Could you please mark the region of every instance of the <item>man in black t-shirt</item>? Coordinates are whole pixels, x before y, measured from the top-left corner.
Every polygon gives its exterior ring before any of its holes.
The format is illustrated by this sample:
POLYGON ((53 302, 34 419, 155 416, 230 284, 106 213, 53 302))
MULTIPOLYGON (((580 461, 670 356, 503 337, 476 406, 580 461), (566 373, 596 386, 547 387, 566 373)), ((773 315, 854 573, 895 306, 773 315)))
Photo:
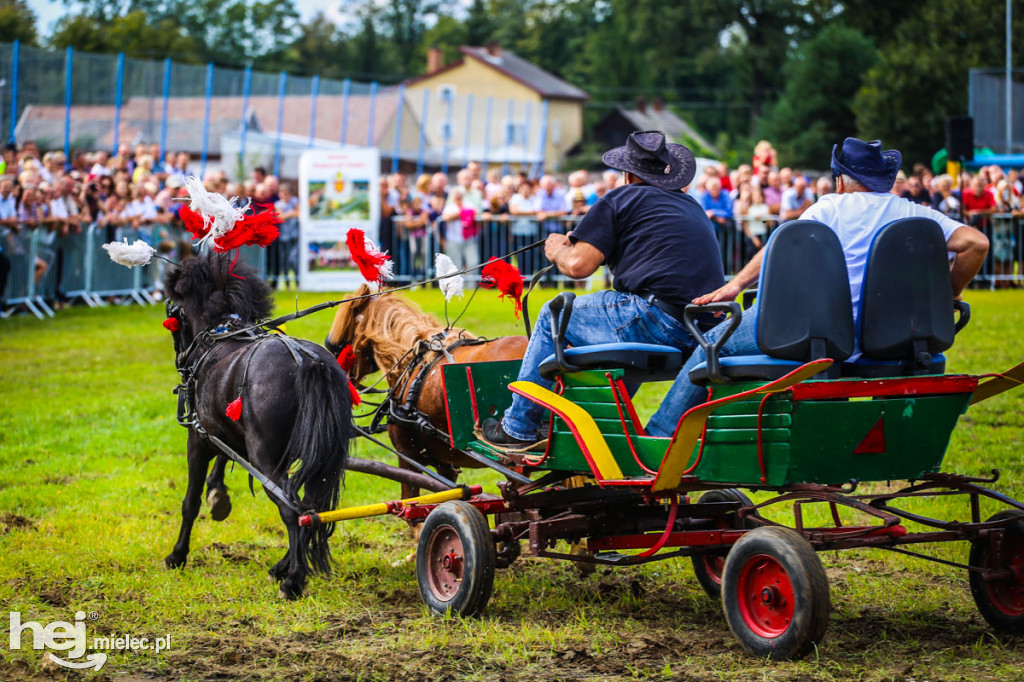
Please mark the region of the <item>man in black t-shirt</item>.
MULTIPOLYGON (((696 296, 725 284, 715 231, 700 204, 680 190, 692 180, 696 169, 693 154, 683 145, 666 143, 663 132, 645 131, 631 134, 626 145, 606 152, 604 161, 609 167, 625 171, 626 185, 607 193, 591 207, 573 232, 548 236, 544 254, 562 273, 574 278, 587 278, 604 263, 614 275, 614 291, 600 291, 576 298, 564 341, 571 346, 635 342, 672 346, 689 354, 696 343, 682 322, 684 308, 696 296)), ((536 441, 543 408, 517 394, 503 419, 483 422, 484 439, 496 445, 523 447, 536 441)), ((541 309, 518 378, 545 386, 551 385, 539 375, 539 365, 554 352, 548 306, 541 309)))

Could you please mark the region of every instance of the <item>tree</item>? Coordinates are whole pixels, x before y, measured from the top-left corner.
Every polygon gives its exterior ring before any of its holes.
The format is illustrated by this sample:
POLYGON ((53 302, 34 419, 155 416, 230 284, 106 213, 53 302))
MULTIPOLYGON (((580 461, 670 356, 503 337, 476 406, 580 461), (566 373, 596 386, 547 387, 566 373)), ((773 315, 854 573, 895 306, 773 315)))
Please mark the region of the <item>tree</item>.
POLYGON ((12 42, 16 40, 29 45, 36 45, 38 37, 36 25, 37 19, 35 13, 28 6, 26 0, 0 0, 0 42, 12 42))
POLYGON ((864 74, 879 59, 872 41, 858 31, 833 22, 824 28, 819 34, 803 43, 783 67, 784 89, 778 101, 768 109, 763 125, 766 136, 775 142, 783 165, 821 167, 826 154, 831 145, 855 133, 855 122, 851 107, 854 97, 861 85, 864 74))
POLYGON ((288 46, 297 38, 298 14, 291 0, 229 0, 178 0, 171 6, 173 15, 188 34, 194 38, 201 47, 201 59, 221 65, 243 66, 261 62, 268 68, 283 65, 288 46))
MULTIPOLYGON (((880 51, 880 61, 868 71, 853 104, 858 127, 866 137, 880 137, 886 145, 898 147, 907 163, 929 159, 944 143, 943 123, 946 116, 967 115, 967 89, 969 68, 1001 66, 1005 58, 1002 27, 1005 20, 1005 5, 984 0, 962 0, 956 3, 948 3, 941 0, 925 0, 916 15, 898 25, 894 39, 880 51)), ((1013 0, 1013 34, 1019 36, 1024 32, 1024 0, 1013 0)), ((1014 54, 1016 67, 1024 64, 1024 57, 1019 49, 1014 54)))
POLYGON ((179 62, 198 62, 201 47, 169 18, 151 20, 141 9, 115 18, 105 25, 87 14, 74 15, 62 18, 49 42, 52 47, 62 49, 70 46, 79 51, 93 53, 111 53, 122 52, 129 57, 145 59, 158 59, 170 56, 179 62))

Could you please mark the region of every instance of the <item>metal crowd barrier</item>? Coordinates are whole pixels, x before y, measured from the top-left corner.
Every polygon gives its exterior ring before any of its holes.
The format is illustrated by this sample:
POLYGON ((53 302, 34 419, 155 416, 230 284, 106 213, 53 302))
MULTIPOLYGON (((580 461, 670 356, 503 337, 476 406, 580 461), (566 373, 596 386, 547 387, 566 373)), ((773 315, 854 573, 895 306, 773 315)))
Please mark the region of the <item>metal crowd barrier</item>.
POLYGON ((1024 280, 1024 215, 1008 213, 996 213, 968 221, 973 224, 988 237, 990 244, 989 252, 983 265, 971 286, 992 289, 1019 286, 1024 280))

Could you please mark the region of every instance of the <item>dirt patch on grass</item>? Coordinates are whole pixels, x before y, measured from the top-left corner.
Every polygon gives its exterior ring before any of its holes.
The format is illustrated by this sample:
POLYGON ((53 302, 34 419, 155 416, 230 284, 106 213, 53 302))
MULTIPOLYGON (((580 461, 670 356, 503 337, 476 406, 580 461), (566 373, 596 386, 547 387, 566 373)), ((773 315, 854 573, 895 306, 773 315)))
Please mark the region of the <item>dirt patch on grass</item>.
POLYGON ((15 514, 4 512, 0 514, 0 535, 19 530, 29 530, 34 529, 36 524, 31 520, 25 517, 15 514))

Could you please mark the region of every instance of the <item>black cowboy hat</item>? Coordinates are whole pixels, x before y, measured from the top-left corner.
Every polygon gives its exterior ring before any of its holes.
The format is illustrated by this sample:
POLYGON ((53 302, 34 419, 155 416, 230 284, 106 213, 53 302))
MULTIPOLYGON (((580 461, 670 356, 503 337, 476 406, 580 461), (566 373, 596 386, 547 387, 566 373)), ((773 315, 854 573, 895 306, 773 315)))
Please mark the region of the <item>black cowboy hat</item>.
POLYGON ((629 135, 626 145, 609 150, 603 156, 604 163, 612 168, 628 172, 640 178, 648 184, 667 190, 678 190, 688 185, 695 175, 696 167, 693 153, 684 145, 675 143, 666 143, 664 132, 659 131, 638 131, 629 135))
POLYGON ((868 190, 876 192, 888 192, 892 187, 900 169, 902 158, 901 153, 896 150, 882 151, 880 139, 868 142, 852 137, 847 137, 841 145, 834 145, 832 154, 831 167, 834 172, 846 175, 864 185, 868 190))

